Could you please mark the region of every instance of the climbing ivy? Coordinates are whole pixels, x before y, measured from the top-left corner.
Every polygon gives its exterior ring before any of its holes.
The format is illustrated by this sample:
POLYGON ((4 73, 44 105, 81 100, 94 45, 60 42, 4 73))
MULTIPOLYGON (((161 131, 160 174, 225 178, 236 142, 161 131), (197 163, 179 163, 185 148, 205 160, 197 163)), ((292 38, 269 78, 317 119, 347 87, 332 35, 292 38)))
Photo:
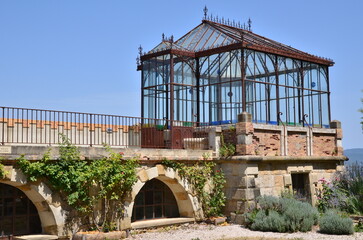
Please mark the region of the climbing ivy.
POLYGON ((68 204, 74 208, 78 214, 85 216, 90 216, 91 225, 100 230, 115 230, 116 227, 115 220, 123 216, 123 204, 125 199, 131 190, 133 185, 137 180, 136 169, 138 166, 138 161, 134 159, 123 159, 123 153, 116 153, 112 152, 109 146, 105 146, 109 153, 109 157, 89 161, 81 159, 79 149, 71 144, 68 138, 62 135, 62 142, 59 147, 59 160, 51 160, 50 151, 46 152, 40 161, 31 162, 22 156, 18 160, 18 166, 27 176, 29 181, 36 181, 40 179, 49 182, 50 186, 63 195, 68 204), (103 210, 94 215, 95 206, 101 202, 103 205, 103 210))
POLYGON ((221 157, 225 158, 229 158, 233 156, 235 154, 236 150, 236 146, 234 144, 230 143, 226 143, 224 140, 224 136, 222 133, 221 138, 221 145, 219 151, 221 157))
POLYGON ((0 179, 6 178, 5 177, 6 173, 4 167, 4 166, 1 162, 1 158, 0 161, 0 179))
POLYGON ((225 205, 226 198, 223 189, 224 185, 226 182, 223 171, 220 169, 214 171, 216 165, 214 162, 205 160, 199 161, 193 165, 188 165, 175 161, 165 160, 161 163, 165 166, 171 168, 176 171, 182 178, 186 179, 191 186, 193 195, 197 196, 202 205, 203 211, 206 217, 211 217, 218 216, 222 215, 222 209, 225 205))

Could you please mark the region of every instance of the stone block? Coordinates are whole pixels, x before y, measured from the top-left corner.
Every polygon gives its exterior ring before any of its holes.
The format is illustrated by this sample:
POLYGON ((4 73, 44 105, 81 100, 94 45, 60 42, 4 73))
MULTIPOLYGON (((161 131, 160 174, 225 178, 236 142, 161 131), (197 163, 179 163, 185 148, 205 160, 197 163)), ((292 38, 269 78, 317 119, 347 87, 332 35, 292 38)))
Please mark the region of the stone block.
POLYGON ((266 188, 273 187, 275 182, 274 181, 274 176, 272 175, 264 175, 259 177, 260 181, 260 188, 266 188))
POLYGON ((294 172, 298 172, 298 167, 296 166, 288 166, 287 169, 288 174, 289 173, 294 172))
POLYGON ((284 174, 283 177, 284 181, 284 185, 287 186, 291 186, 292 185, 292 181, 291 174, 284 174))
POLYGON ((248 164, 246 169, 245 172, 246 175, 258 175, 258 164, 248 164))
POLYGON ((151 168, 146 170, 148 177, 148 179, 152 179, 158 177, 158 171, 157 167, 153 167, 151 168))
POLYGON ((141 169, 137 174, 139 179, 143 182, 145 182, 149 180, 148 175, 145 169, 141 169))
POLYGON ((340 129, 336 129, 336 138, 340 140, 343 138, 343 133, 342 129, 338 128, 340 129))
POLYGON ((131 227, 131 219, 132 218, 129 217, 125 218, 121 220, 120 221, 120 226, 121 230, 130 229, 131 227))
POLYGON ((255 185, 256 188, 260 188, 261 184, 259 183, 261 182, 259 177, 254 179, 255 185))
POLYGON ((232 166, 231 171, 232 169, 232 175, 235 176, 240 176, 245 174, 246 166, 247 168, 246 164, 242 163, 234 163, 232 166))
POLYGON ((309 180, 310 184, 317 184, 319 179, 318 176, 318 174, 316 173, 310 173, 309 176, 309 180))
POLYGON ((188 196, 186 192, 177 192, 175 193, 174 194, 176 198, 178 200, 176 201, 181 200, 187 200, 188 198, 188 196))
POLYGON ((248 145, 244 144, 237 144, 236 147, 236 151, 237 155, 255 155, 255 150, 253 145, 252 144, 248 145))
POLYGON ((175 177, 175 171, 174 170, 170 168, 166 168, 165 171, 165 175, 166 177, 174 179, 175 177))
POLYGON ((4 166, 5 176, 4 175, 4 180, 11 180, 13 172, 13 166, 4 166))
POLYGON ((36 207, 38 211, 39 212, 44 211, 48 211, 50 210, 47 202, 46 201, 42 201, 40 202, 33 202, 33 203, 36 207))
POLYGON ((245 144, 247 145, 252 144, 252 139, 253 141, 252 135, 246 135, 240 134, 242 135, 238 135, 237 138, 237 144, 245 144))
POLYGON ((138 180, 134 185, 131 193, 132 199, 135 198, 138 193, 144 185, 144 184, 145 183, 140 180, 138 180))
POLYGON ((236 123, 236 134, 239 135, 244 135, 253 134, 254 132, 254 128, 252 123, 250 122, 240 122, 236 123))
POLYGON ((14 186, 16 186, 23 185, 27 183, 27 178, 20 169, 16 169, 14 167, 11 173, 11 181, 15 183, 14 186))
POLYGON ((344 171, 344 165, 337 165, 336 167, 336 171, 340 171, 340 172, 344 171))
POLYGON ((252 122, 252 114, 251 114, 247 112, 243 112, 239 114, 238 115, 238 122, 252 122))
POLYGON ((245 218, 244 214, 231 213, 231 222, 235 224, 244 225, 245 223, 245 218))
POLYGON ((252 189, 237 189, 233 197, 233 199, 240 200, 252 200, 259 196, 259 193, 258 189, 250 188, 252 189))
POLYGON ((305 166, 304 167, 304 172, 308 172, 313 171, 313 166, 311 165, 307 165, 305 166))
POLYGON ((339 129, 341 129, 341 122, 337 120, 334 120, 330 122, 330 128, 339 129))
POLYGON ((159 164, 156 165, 156 166, 158 173, 159 176, 165 176, 165 169, 163 165, 159 164))
POLYGON ((246 212, 252 208, 254 208, 256 204, 255 201, 237 201, 236 206, 236 212, 242 213, 246 212))
POLYGON ((255 181, 255 177, 253 176, 244 176, 246 177, 242 177, 241 179, 238 187, 247 188, 254 188, 256 186, 255 181))
POLYGON ((274 178, 274 186, 277 187, 284 187, 284 177, 281 175, 275 175, 274 178))
POLYGON ((273 195, 274 193, 274 189, 272 188, 260 188, 260 194, 263 195, 273 195))

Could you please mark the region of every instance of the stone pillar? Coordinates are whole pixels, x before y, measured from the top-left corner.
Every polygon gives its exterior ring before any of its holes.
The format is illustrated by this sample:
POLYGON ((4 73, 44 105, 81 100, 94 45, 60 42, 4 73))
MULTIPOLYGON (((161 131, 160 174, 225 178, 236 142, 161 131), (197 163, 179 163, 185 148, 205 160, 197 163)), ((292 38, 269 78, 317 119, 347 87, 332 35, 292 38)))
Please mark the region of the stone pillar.
POLYGON ((330 128, 335 129, 336 129, 336 135, 335 140, 336 138, 336 143, 335 152, 337 156, 342 156, 343 154, 342 140, 343 136, 341 125, 341 122, 337 120, 334 120, 330 122, 330 128))
POLYGON ((260 195, 260 191, 258 177, 258 163, 235 163, 239 165, 233 167, 237 169, 242 167, 242 171, 239 173, 240 178, 236 189, 232 197, 232 201, 231 202, 235 203, 235 207, 234 212, 231 212, 231 222, 238 224, 244 224, 245 222, 244 213, 248 211, 250 208, 255 207, 256 204, 255 199, 260 195))
POLYGON ((252 122, 252 116, 250 113, 244 112, 238 115, 238 122, 236 125, 237 144, 236 149, 237 155, 254 155, 255 153, 252 142, 254 130, 252 122))
POLYGON ((223 129, 219 126, 215 127, 210 127, 208 132, 208 136, 209 148, 210 150, 214 150, 216 153, 217 157, 219 157, 220 141, 222 130, 223 129))

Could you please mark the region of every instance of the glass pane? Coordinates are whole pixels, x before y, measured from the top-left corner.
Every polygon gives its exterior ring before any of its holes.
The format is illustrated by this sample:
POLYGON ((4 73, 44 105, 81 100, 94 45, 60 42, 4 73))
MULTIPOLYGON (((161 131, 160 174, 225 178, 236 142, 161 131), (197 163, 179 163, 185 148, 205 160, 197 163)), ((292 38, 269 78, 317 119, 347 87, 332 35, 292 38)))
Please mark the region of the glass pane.
POLYGON ((154 204, 158 204, 162 203, 162 200, 163 192, 159 191, 155 191, 157 192, 154 192, 154 204))
POLYGON ((146 219, 150 219, 154 218, 153 210, 153 206, 149 206, 145 207, 145 217, 146 219))
POLYGON ((22 215, 27 214, 27 209, 28 199, 27 199, 24 197, 19 197, 15 199, 15 211, 17 215, 22 215))
POLYGON ((144 196, 144 192, 142 192, 140 191, 135 200, 135 204, 136 206, 140 205, 144 205, 144 201, 145 197, 144 196))
POLYGON ((30 216, 29 219, 29 232, 34 234, 35 233, 41 233, 42 231, 40 220, 41 219, 37 216, 30 216))
POLYGON ((13 199, 11 198, 5 198, 4 201, 4 216, 9 216, 13 215, 13 199))
POLYGON ((1 217, 0 223, 2 224, 0 224, 2 228, 1 231, 4 231, 4 234, 7 235, 12 234, 13 226, 12 226, 13 224, 12 217, 3 217, 2 219, 1 217))
POLYGON ((153 204, 153 193, 152 191, 148 191, 146 192, 145 193, 145 205, 149 205, 153 204))
POLYGON ((135 216, 136 220, 140 220, 144 219, 144 207, 138 207, 134 208, 135 210, 135 216))
POLYGON ((14 221, 14 235, 19 235, 24 234, 28 232, 27 219, 26 215, 21 217, 16 217, 14 221))
POLYGON ((159 218, 163 217, 162 214, 162 206, 160 205, 154 207, 155 218, 159 218))

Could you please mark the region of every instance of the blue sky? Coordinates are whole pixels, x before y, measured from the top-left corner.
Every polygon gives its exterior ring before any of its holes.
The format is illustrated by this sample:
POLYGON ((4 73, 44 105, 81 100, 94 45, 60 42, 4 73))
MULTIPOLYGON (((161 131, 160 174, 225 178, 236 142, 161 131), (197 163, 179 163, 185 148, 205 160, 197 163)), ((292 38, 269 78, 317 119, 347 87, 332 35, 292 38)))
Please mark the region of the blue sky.
POLYGON ((363 147, 363 134, 359 123, 361 115, 357 110, 362 106, 360 99, 363 95, 363 77, 361 73, 363 69, 363 13, 363 1, 357 0, 348 1, 328 0, 281 1, 243 0, 206 1, 192 0, 177 1, 171 0, 142 0, 136 1, 102 0, 0 0, 0 105, 5 106, 113 114, 131 116, 140 116, 140 73, 136 71, 137 49, 140 43, 145 50, 149 50, 161 41, 161 34, 174 35, 177 39, 200 23, 203 16, 203 8, 206 4, 211 14, 243 22, 252 19, 252 29, 256 33, 315 55, 332 58, 336 64, 330 68, 331 102, 332 118, 342 121, 344 136, 343 144, 345 148, 354 148, 363 147))

